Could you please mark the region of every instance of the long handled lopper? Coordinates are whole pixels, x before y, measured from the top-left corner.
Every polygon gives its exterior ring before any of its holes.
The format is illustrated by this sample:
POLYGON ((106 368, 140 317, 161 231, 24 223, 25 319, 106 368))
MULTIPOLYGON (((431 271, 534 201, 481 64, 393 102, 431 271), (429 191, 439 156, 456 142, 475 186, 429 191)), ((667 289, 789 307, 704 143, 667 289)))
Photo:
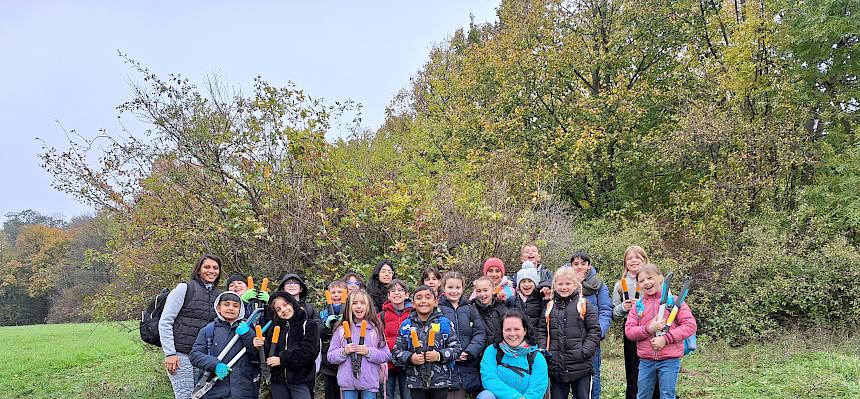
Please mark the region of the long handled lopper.
MULTIPOLYGON (((220 379, 217 375, 214 379, 207 381, 204 386, 198 390, 192 395, 192 399, 199 399, 203 397, 220 379)), ((247 348, 243 347, 227 364, 228 368, 232 367, 246 352, 247 348)))
POLYGON ((660 322, 665 321, 665 311, 667 307, 668 298, 669 294, 669 288, 673 275, 672 271, 666 275, 662 287, 662 289, 659 310, 657 315, 658 319, 656 319, 660 322))
MULTIPOLYGON (((239 339, 240 335, 237 331, 228 343, 222 350, 217 357, 220 362, 235 344, 239 339)), ((201 389, 205 384, 208 379, 211 375, 211 372, 206 371, 196 383, 194 389, 195 391, 201 389)), ((256 322, 260 315, 262 309, 255 309, 252 313, 246 322, 250 325, 256 322)))
POLYGON ((692 282, 692 278, 689 276, 685 276, 683 280, 681 292, 677 300, 675 300, 668 318, 665 325, 661 331, 656 335, 663 335, 668 332, 670 327, 673 323, 681 306, 685 300, 688 294, 691 287, 692 282))

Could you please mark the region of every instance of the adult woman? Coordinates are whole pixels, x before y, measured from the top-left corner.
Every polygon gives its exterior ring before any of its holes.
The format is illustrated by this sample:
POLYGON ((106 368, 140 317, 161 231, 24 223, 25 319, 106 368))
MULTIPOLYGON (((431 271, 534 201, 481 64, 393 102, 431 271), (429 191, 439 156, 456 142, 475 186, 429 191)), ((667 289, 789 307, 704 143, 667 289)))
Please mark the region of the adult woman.
POLYGON ((159 323, 159 333, 163 351, 165 355, 164 364, 171 382, 176 399, 186 399, 191 397, 194 384, 194 371, 188 357, 200 329, 215 319, 214 299, 222 292, 217 287, 221 272, 221 259, 211 254, 203 254, 195 265, 188 282, 180 283, 168 295, 159 323))
POLYGON ((388 260, 383 260, 373 270, 367 283, 367 292, 371 297, 377 309, 381 309, 388 296, 388 286, 395 277, 395 270, 392 261, 388 260))
POLYGON ((546 359, 531 342, 537 342, 533 337, 532 328, 521 311, 514 309, 506 312, 502 322, 502 341, 486 348, 483 355, 480 366, 482 384, 485 390, 478 394, 476 399, 508 399, 512 398, 533 399, 543 399, 548 386, 548 371, 546 359))

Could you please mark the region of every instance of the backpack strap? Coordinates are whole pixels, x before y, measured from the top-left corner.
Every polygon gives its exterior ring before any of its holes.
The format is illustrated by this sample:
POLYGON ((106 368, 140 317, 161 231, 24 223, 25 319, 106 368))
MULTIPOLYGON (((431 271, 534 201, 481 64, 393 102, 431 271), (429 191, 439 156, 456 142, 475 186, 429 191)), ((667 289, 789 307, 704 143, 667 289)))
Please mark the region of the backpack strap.
POLYGON ((212 355, 212 348, 214 340, 214 322, 210 322, 203 328, 204 336, 206 340, 206 350, 208 355, 212 355))
MULTIPOLYGON (((503 361, 504 353, 500 347, 499 343, 492 344, 496 351, 496 362, 497 366, 505 367, 519 374, 525 371, 524 369, 504 363, 503 361)), ((528 369, 527 371, 530 376, 532 374, 533 364, 536 357, 537 351, 532 351, 527 354, 528 369)))
POLYGON ((548 351, 550 347, 550 327, 551 313, 553 309, 554 305, 554 300, 550 300, 546 306, 545 315, 545 319, 547 332, 546 347, 545 349, 548 351))

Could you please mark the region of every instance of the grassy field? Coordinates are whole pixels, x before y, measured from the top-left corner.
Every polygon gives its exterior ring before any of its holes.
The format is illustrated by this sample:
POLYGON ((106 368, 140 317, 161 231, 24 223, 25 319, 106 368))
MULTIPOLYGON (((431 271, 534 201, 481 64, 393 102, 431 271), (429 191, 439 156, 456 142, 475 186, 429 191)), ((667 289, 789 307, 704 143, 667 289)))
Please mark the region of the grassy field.
MULTIPOLYGON (((172 391, 160 364, 162 354, 139 342, 135 323, 49 325, 0 328, 0 347, 4 364, 0 368, 0 398, 172 398, 172 391)), ((684 360, 679 385, 679 395, 685 398, 860 398, 860 339, 817 338, 810 340, 792 335, 776 342, 753 344, 734 349, 722 343, 700 342, 700 351, 684 360)), ((623 361, 620 338, 610 337, 603 343, 603 398, 614 399, 623 398, 624 386, 623 361)))

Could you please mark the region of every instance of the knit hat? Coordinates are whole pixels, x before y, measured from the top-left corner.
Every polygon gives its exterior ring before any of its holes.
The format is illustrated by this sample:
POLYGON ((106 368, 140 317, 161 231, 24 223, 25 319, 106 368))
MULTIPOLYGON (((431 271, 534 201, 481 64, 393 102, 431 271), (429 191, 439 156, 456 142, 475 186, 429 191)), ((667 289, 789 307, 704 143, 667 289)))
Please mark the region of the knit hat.
POLYGON ((233 274, 227 279, 226 284, 226 288, 230 289, 229 288, 230 284, 235 281, 240 281, 246 284, 247 285, 245 277, 239 274, 233 274))
MULTIPOLYGON (((528 268, 524 266, 516 275, 515 279, 518 286, 520 281, 526 279, 532 280, 536 285, 539 281, 539 276, 537 270, 533 266, 528 268)), ((525 263, 531 263, 530 261, 525 263)))
POLYGON ((535 266, 533 262, 527 260, 522 263, 521 269, 534 268, 535 268, 535 266))
POLYGON ((492 267, 498 267, 501 271, 502 275, 505 275, 505 268, 504 264, 502 260, 494 257, 495 258, 490 258, 486 260, 483 266, 483 275, 486 275, 488 270, 492 267))

